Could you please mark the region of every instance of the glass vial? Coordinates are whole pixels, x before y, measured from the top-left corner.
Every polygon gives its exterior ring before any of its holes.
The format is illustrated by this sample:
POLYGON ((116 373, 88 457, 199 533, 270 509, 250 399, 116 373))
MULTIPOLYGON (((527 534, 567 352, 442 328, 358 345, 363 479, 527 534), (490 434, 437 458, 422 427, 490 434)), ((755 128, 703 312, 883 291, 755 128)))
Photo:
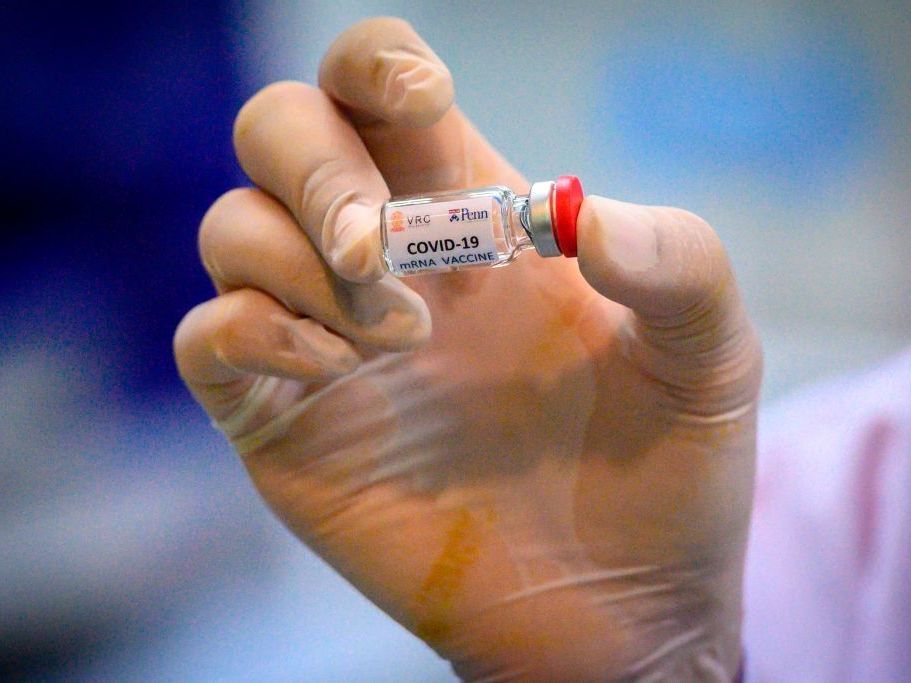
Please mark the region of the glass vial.
POLYGON ((381 217, 381 232, 383 255, 389 270, 396 276, 500 266, 510 264, 522 250, 533 248, 543 257, 576 256, 576 220, 583 197, 582 185, 577 177, 567 175, 551 181, 533 183, 528 195, 517 195, 505 187, 497 186, 394 198, 384 204, 381 217))

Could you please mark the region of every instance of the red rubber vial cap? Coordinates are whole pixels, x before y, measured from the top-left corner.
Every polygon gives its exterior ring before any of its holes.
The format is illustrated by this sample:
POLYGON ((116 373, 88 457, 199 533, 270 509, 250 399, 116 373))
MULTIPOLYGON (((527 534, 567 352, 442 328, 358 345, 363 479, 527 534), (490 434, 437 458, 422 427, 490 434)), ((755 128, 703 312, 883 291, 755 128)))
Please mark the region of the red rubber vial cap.
POLYGON ((555 239, 560 250, 565 257, 573 257, 577 256, 576 223, 578 214, 584 197, 584 193, 580 179, 573 175, 563 175, 558 177, 555 183, 552 221, 555 239))

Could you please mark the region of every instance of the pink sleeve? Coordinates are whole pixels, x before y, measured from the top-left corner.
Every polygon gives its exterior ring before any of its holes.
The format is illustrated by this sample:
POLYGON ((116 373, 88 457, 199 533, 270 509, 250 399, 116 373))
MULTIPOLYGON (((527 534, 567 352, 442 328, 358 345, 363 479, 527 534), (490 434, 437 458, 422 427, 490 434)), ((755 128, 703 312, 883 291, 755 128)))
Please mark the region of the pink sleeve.
POLYGON ((746 577, 745 629, 744 634, 748 681, 908 681, 911 674, 911 353, 867 375, 814 389, 769 411, 760 426, 760 456, 746 577))

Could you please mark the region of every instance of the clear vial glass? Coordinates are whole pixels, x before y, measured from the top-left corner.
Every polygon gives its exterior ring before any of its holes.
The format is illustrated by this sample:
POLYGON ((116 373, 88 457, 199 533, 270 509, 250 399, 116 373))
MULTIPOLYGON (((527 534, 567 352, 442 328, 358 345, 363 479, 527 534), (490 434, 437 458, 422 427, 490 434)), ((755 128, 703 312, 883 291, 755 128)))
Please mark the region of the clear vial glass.
POLYGON ((383 256, 390 271, 397 276, 478 268, 498 267, 509 264, 525 249, 535 248, 541 256, 557 256, 564 252, 558 245, 558 223, 565 247, 572 242, 568 255, 575 255, 575 219, 582 196, 581 183, 573 176, 563 176, 556 182, 533 183, 529 195, 519 195, 502 186, 393 198, 383 206, 381 218, 381 233, 383 256), (562 213, 557 209, 566 206, 562 213))

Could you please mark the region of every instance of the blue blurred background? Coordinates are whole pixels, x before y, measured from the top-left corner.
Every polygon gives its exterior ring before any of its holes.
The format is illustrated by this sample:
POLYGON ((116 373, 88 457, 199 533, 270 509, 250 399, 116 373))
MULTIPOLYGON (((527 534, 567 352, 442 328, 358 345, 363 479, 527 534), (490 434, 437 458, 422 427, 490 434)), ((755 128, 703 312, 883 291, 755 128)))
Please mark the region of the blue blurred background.
POLYGON ((493 142, 532 180, 577 172, 589 190, 633 201, 682 205, 708 218, 727 244, 767 350, 766 402, 805 381, 862 367, 911 340, 911 9, 906 2, 847 4, 742 3, 727 9, 708 2, 660 4, 496 2, 483 4, 386 2, 157 4, 151 11, 130 4, 104 5, 104 12, 23 5, 0 15, 0 47, 6 84, 0 118, 4 160, 0 304, 0 679, 418 681, 452 680, 445 664, 366 601, 285 532, 258 501, 233 455, 180 385, 171 361, 170 335, 186 309, 213 295, 196 256, 195 231, 205 209, 221 192, 244 182, 231 154, 230 133, 234 112, 258 87, 282 77, 314 81, 320 55, 342 29, 367 15, 392 14, 408 18, 453 70, 459 103, 493 142))

